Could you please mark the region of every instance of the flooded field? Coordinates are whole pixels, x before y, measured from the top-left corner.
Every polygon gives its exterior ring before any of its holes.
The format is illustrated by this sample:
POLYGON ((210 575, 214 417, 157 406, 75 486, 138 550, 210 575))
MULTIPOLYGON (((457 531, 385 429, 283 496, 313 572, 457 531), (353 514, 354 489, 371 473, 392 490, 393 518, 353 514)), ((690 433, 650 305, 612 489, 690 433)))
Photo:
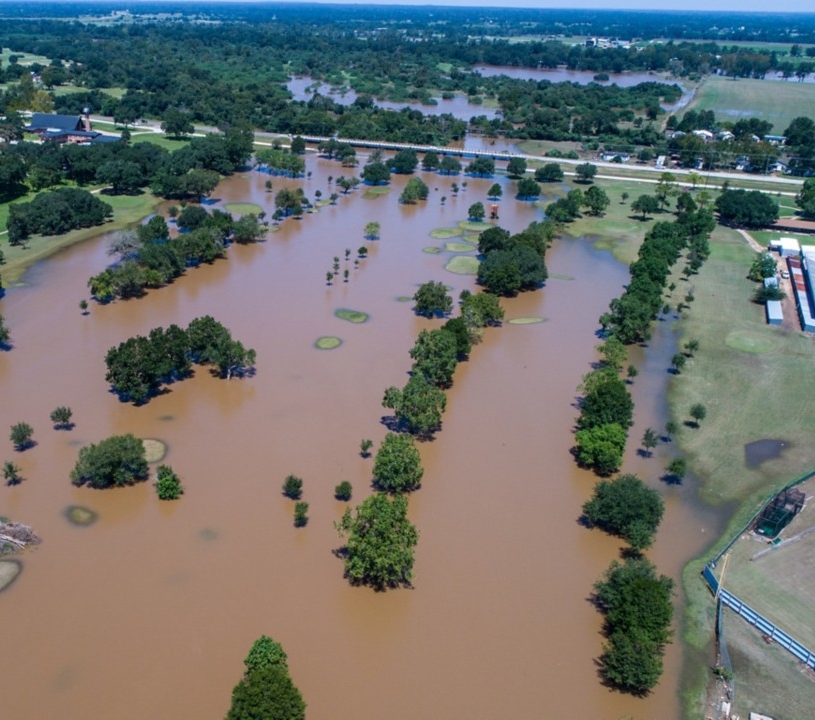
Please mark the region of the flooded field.
MULTIPOLYGON (((411 362, 407 353, 420 329, 439 324, 415 317, 405 301, 422 281, 441 280, 458 292, 475 286, 473 277, 444 271, 450 253, 429 254, 422 249, 445 244, 429 232, 456 225, 495 180, 469 180, 468 189, 453 197, 450 179, 424 174, 432 193, 427 203, 407 208, 396 203, 403 177, 389 194, 366 200, 363 187, 301 220, 288 219, 262 244, 230 248, 228 259, 196 270, 142 299, 79 311, 88 278, 108 264, 105 237, 71 248, 28 272, 26 287, 9 291, 1 304, 15 347, 0 355, 0 428, 23 420, 34 427, 35 448, 16 454, 6 438, 2 457, 20 464, 23 484, 0 488, 0 513, 34 527, 44 543, 21 556, 25 567, 14 585, 0 595, 4 648, 11 652, 0 679, 3 713, 9 717, 77 719, 222 718, 251 642, 264 632, 282 643, 312 720, 559 718, 677 718, 681 651, 676 643, 668 649, 665 676, 651 698, 635 699, 603 688, 597 674, 601 618, 588 601, 593 584, 619 552, 620 542, 578 525, 580 508, 596 481, 570 457, 577 385, 595 358, 597 319, 627 280, 627 269, 583 240, 557 240, 546 259, 552 277, 543 290, 503 302, 507 318, 543 317, 545 322, 491 329, 456 372, 441 433, 420 447, 425 471, 422 488, 411 497, 411 518, 419 529, 415 589, 380 593, 348 586, 333 550, 340 544, 333 526, 345 507, 332 496, 337 482, 352 481, 355 503, 368 494, 372 461, 358 456, 361 438, 383 439, 383 390, 404 383, 411 362), (104 382, 106 350, 129 336, 210 313, 257 354, 257 374, 247 379, 217 380, 203 370, 141 407, 120 403, 104 382), (187 491, 178 502, 160 504, 150 483, 105 492, 73 487, 68 478, 80 445, 124 432, 163 440, 187 491), (325 283, 334 258, 362 246, 364 224, 376 220, 383 229, 347 282, 325 283), (279 490, 290 472, 302 477, 311 521, 301 530, 292 525, 292 504, 279 490), (75 430, 54 431, 47 416, 58 404, 73 408, 75 430), (63 512, 73 504, 98 512, 98 521, 86 528, 69 524, 63 512), (369 313, 370 321, 357 325, 334 316, 340 307, 369 313), (344 341, 334 350, 319 350, 313 343, 326 335, 344 341)), ((626 466, 657 487, 664 461, 637 457, 636 446, 644 428, 664 425, 664 386, 676 339, 664 323, 647 351, 634 349, 640 373, 633 388, 637 411, 626 466)), ((651 558, 672 577, 719 531, 713 519, 695 507, 693 484, 663 489, 668 510, 651 558)), ((215 192, 220 202, 251 202, 275 210, 262 173, 249 173, 225 180, 215 192)), ((516 202, 506 179, 500 225, 516 232, 543 215, 534 204, 516 202)), ((309 157, 310 179, 300 181, 309 197, 334 192, 326 177, 343 173, 339 165, 309 157)), ((274 178, 275 191, 290 181, 274 178)))

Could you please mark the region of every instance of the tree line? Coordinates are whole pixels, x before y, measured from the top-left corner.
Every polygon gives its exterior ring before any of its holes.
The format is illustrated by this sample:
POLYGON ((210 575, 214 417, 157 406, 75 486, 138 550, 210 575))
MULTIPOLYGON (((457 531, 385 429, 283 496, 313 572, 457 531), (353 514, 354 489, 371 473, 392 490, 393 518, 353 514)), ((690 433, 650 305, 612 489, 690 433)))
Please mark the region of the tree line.
POLYGON ((160 327, 152 329, 147 337, 137 335, 110 349, 105 358, 107 369, 106 380, 121 398, 139 404, 146 402, 161 389, 163 385, 191 376, 193 364, 210 365, 217 376, 224 378, 247 373, 255 365, 255 351, 244 347, 239 341, 233 340, 229 330, 210 316, 193 319, 185 330, 173 324, 165 329, 160 327))
MULTIPOLYGON (((366 584, 380 590, 410 584, 413 576, 414 548, 418 541, 418 532, 407 517, 408 503, 406 494, 420 488, 423 471, 414 438, 425 439, 440 429, 442 413, 446 407, 445 389, 450 387, 457 363, 468 356, 473 343, 479 340, 484 327, 501 323, 503 312, 496 296, 485 293, 472 294, 464 290, 460 299, 461 316, 448 319, 441 328, 421 331, 409 354, 414 362, 408 382, 402 389, 391 387, 384 392, 383 406, 394 411, 393 432, 387 433, 374 458, 373 486, 376 491, 352 511, 348 508, 336 527, 345 543, 341 551, 345 564, 345 575, 353 583, 366 584)), ((446 317, 453 308, 453 302, 443 284, 431 281, 420 286, 415 295, 415 313, 429 317, 446 317)), ((363 454, 370 446, 363 442, 363 454)))
MULTIPOLYGON (((0 200, 11 200, 30 190, 38 191, 55 187, 69 180, 81 187, 96 184, 108 186, 110 194, 136 194, 148 187, 160 197, 180 199, 199 199, 212 191, 222 175, 230 175, 245 164, 253 153, 253 135, 250 130, 234 127, 220 133, 191 138, 188 144, 171 152, 150 142, 121 142, 85 146, 72 144, 20 142, 0 146, 0 200)), ((11 129, 9 140, 22 140, 22 125, 11 129)))
POLYGON ((195 267, 202 263, 211 263, 224 256, 229 242, 247 243, 257 241, 265 234, 267 228, 254 213, 246 215, 237 220, 229 213, 215 209, 210 213, 200 206, 187 205, 178 213, 176 208, 170 210, 177 218, 177 226, 182 232, 172 239, 166 220, 159 214, 134 230, 124 230, 117 233, 108 249, 109 253, 117 258, 117 262, 89 279, 88 284, 91 294, 97 301, 105 303, 115 298, 131 298, 143 296, 146 289, 163 287, 184 273, 186 268, 195 267))

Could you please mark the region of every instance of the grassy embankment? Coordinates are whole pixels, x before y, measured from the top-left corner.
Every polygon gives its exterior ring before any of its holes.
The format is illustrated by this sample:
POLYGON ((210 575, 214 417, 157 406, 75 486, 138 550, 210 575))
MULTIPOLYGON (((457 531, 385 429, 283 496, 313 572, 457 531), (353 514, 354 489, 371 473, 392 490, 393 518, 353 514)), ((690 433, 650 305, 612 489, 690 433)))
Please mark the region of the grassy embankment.
MULTIPOLYGON (((688 717, 702 717, 701 702, 713 659, 708 648, 713 635, 714 605, 700 575, 703 564, 737 532, 770 494, 815 466, 815 448, 807 441, 815 431, 815 406, 807 400, 815 395, 815 376, 811 371, 813 340, 805 334, 765 325, 763 308, 750 301, 756 285, 744 277, 755 253, 735 230, 718 227, 711 240, 712 255, 699 274, 686 281, 679 272, 672 280, 679 286, 674 296, 684 296, 692 287, 696 300, 681 321, 682 337, 700 341, 700 349, 672 383, 668 393, 672 416, 680 426, 676 441, 688 458, 691 469, 701 480, 701 499, 732 513, 727 531, 712 547, 709 556, 689 563, 682 577, 688 600, 682 631, 690 650, 683 694, 688 717), (769 437, 785 439, 789 444, 783 456, 750 470, 745 463, 744 444, 769 437), (690 406, 699 401, 707 407, 708 415, 699 428, 688 426, 690 406)), ((791 663, 773 647, 764 655, 757 655, 741 640, 746 634, 739 629, 730 633, 731 653, 742 660, 736 680, 742 700, 761 710, 760 698, 773 698, 775 717, 800 717, 800 692, 810 690, 806 702, 815 703, 815 686, 809 680, 786 675, 791 663), (784 704, 779 687, 795 687, 799 694, 784 704), (744 667, 747 657, 756 662, 748 669, 744 667)), ((667 212, 645 222, 630 218, 630 201, 645 190, 642 184, 622 181, 598 181, 612 201, 603 217, 596 218, 586 215, 566 227, 568 234, 596 236, 598 246, 608 249, 626 264, 634 259, 644 235, 653 222, 673 218, 667 212), (629 192, 628 200, 621 204, 622 192, 629 192)), ((763 244, 771 233, 756 233, 756 239, 763 244)), ((568 183, 568 187, 586 187, 568 183)))
MULTIPOLYGON (((761 307, 749 301, 755 285, 744 278, 754 253, 740 236, 733 231, 718 227, 713 237, 711 257, 701 271, 686 284, 694 287, 696 299, 691 312, 682 321, 682 337, 699 339, 701 349, 672 384, 668 394, 672 413, 681 428, 677 438, 693 472, 702 480, 700 494, 704 502, 734 508, 726 533, 715 542, 707 555, 688 564, 682 576, 688 600, 682 636, 692 650, 688 663, 684 697, 687 717, 700 717, 703 690, 710 678, 706 668, 713 660, 707 649, 714 631, 714 604, 699 575, 703 566, 751 517, 764 500, 776 490, 815 466, 815 449, 809 441, 815 429, 815 406, 809 400, 815 391, 815 378, 810 370, 814 341, 803 333, 767 326, 761 307), (789 449, 779 458, 765 462, 758 468, 747 468, 743 445, 766 437, 787 440, 789 449), (707 407, 709 414, 698 429, 686 426, 690 406, 699 401, 707 407)), ((753 659, 762 665, 749 670, 756 679, 764 678, 763 683, 746 688, 741 677, 736 679, 744 700, 760 701, 773 684, 783 686, 790 678, 777 674, 785 663, 777 664, 774 653, 767 653, 766 664, 760 654, 753 659)), ((790 706, 757 706, 753 709, 763 708, 775 716, 797 717, 790 706)), ((740 634, 729 638, 731 652, 746 653, 748 649, 739 645, 740 634)), ((810 684, 810 703, 815 695, 815 686, 810 684)))
MULTIPOLYGON (((11 247, 6 234, 0 235, 0 245, 5 257, 5 263, 0 269, 5 286, 18 281, 28 267, 68 246, 96 236, 101 233, 119 229, 137 222, 152 212, 160 200, 148 192, 139 195, 131 196, 117 196, 105 195, 99 196, 112 206, 114 211, 113 219, 102 226, 81 229, 57 236, 36 236, 28 240, 24 246, 11 247)), ((132 137, 132 142, 151 142, 172 151, 188 144, 189 140, 172 140, 156 133, 148 132, 132 137)), ((17 198, 11 203, 0 203, 0 233, 6 230, 10 204, 30 201, 38 194, 30 191, 27 195, 17 198)), ((103 130, 114 130, 114 125, 106 123, 95 123, 95 126, 104 125, 103 130)))
POLYGON ((782 134, 794 118, 808 114, 807 108, 815 106, 815 84, 792 81, 783 81, 727 78, 718 76, 708 76, 701 83, 694 98, 685 110, 713 110, 718 120, 729 120, 734 121, 746 117, 757 117, 773 123, 773 134, 782 134))
MULTIPOLYGON (((137 222, 150 213, 161 200, 148 193, 135 196, 100 196, 103 200, 111 205, 114 211, 113 219, 104 225, 72 231, 63 235, 53 236, 35 236, 29 239, 24 246, 10 246, 7 236, 0 236, 0 247, 3 251, 6 261, 0 268, 0 273, 6 286, 18 281, 28 267, 68 246, 113 230, 117 230, 137 222)), ((8 212, 6 204, 0 207, 0 225, 4 227, 8 212)), ((24 197, 21 201, 29 200, 34 196, 24 197)))

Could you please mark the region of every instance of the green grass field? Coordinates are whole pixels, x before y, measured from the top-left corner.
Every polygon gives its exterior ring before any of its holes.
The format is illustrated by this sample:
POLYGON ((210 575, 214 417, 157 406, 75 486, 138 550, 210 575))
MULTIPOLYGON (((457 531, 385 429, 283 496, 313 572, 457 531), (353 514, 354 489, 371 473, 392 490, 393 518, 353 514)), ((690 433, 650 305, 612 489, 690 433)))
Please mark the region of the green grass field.
POLYGON ((47 57, 30 53, 13 51, 8 48, 0 48, 0 65, 6 67, 9 63, 9 57, 15 54, 18 58, 18 64, 24 66, 28 66, 34 63, 38 63, 44 65, 49 65, 51 61, 47 57))
POLYGON ((812 709, 815 705, 815 683, 810 675, 804 674, 800 663, 796 662, 792 655, 775 643, 766 643, 758 630, 728 610, 724 613, 724 628, 734 672, 734 702, 731 712, 746 720, 751 712, 761 713, 777 720, 809 720, 812 716, 812 709))
POLYGON ((696 299, 682 326, 682 339, 698 338, 702 350, 672 382, 669 391, 673 417, 680 425, 679 441, 697 475, 704 478, 702 497, 709 502, 743 501, 757 493, 763 495, 815 466, 815 448, 809 440, 815 430, 815 405, 807 400, 815 391, 815 374, 810 372, 813 347, 812 338, 800 332, 767 326, 762 308, 749 300, 756 286, 744 277, 755 254, 737 232, 718 227, 713 236, 711 256, 697 277, 678 281, 677 297, 693 287, 696 299), (760 468, 749 469, 745 463, 744 444, 769 437, 784 439, 792 444, 782 457, 764 463, 760 468), (684 426, 690 406, 698 402, 707 406, 708 415, 699 429, 684 426), (739 350, 738 337, 748 337, 771 350, 761 353, 739 350))
MULTIPOLYGON (((815 593, 815 577, 811 559, 815 553, 815 532, 790 542, 782 543, 768 552, 770 546, 766 538, 754 533, 742 535, 730 551, 726 566, 723 560, 717 564, 716 573, 719 579, 724 569, 724 587, 776 625, 808 647, 815 648, 815 615, 812 604, 815 593)), ((810 503, 779 536, 787 541, 815 525, 815 507, 810 503)), ((815 482, 809 481, 800 487, 809 497, 815 488, 815 482)))
MULTIPOLYGON (((58 236, 35 236, 29 239, 25 246, 10 247, 7 236, 0 236, 0 247, 4 253, 6 261, 1 270, 4 282, 7 285, 18 281, 28 267, 38 261, 43 259, 68 246, 96 236, 102 233, 120 229, 138 221, 153 211, 159 200, 149 193, 135 196, 101 196, 103 200, 111 205, 114 211, 113 219, 105 225, 77 230, 58 236)), ((7 206, 0 206, 0 210, 6 209, 7 217, 7 206)), ((19 199, 25 201, 31 197, 19 199)))
POLYGON ((148 133, 133 134, 130 141, 134 143, 143 142, 149 142, 171 151, 184 147, 189 144, 189 140, 179 140, 171 139, 159 133, 147 132, 148 133))
MULTIPOLYGON (((700 341, 700 351, 671 382, 668 397, 673 418, 681 426, 676 441, 688 459, 692 472, 701 479, 700 496, 710 504, 730 504, 732 508, 728 529, 709 552, 709 557, 739 531, 768 496, 815 466, 815 448, 810 441, 815 428, 815 406, 808 401, 815 389, 815 376, 810 370, 813 354, 813 338, 796 331, 766 325, 762 308, 749 300, 756 286, 744 277, 755 252, 736 231, 718 227, 712 236, 711 257, 696 276, 689 281, 674 279, 679 287, 674 295, 684 295, 691 286, 697 298, 681 324, 681 342, 693 338, 700 341), (783 439, 790 444, 781 457, 767 461, 757 468, 746 467, 744 445, 765 438, 783 439), (709 414, 698 429, 685 425, 690 407, 696 402, 704 404, 709 414), (751 347, 740 347, 746 337, 751 347), (753 352, 759 346, 767 352, 753 352)), ((708 648, 713 635, 714 604, 699 575, 704 561, 691 562, 682 574, 687 600, 682 637, 690 647, 684 698, 687 716, 701 717, 699 704, 711 660, 708 648)), ((786 686, 788 678, 781 674, 785 659, 752 665, 736 682, 761 675, 768 685, 786 686)), ((770 711, 782 704, 764 708, 772 717, 803 718, 809 716, 770 711)), ((737 643, 734 649, 746 658, 755 648, 737 643)))
MULTIPOLYGON (((54 86, 53 91, 54 95, 58 97, 83 92, 87 92, 89 88, 67 84, 68 85, 54 86)), ((127 91, 127 88, 119 87, 113 87, 111 88, 99 88, 100 92, 104 93, 117 99, 121 99, 127 91)))
POLYGON ((815 102, 815 84, 792 81, 787 82, 766 80, 738 79, 710 76, 701 83, 694 99, 687 109, 704 110, 713 110, 718 120, 736 121, 741 118, 758 117, 773 123, 773 134, 782 134, 795 117, 807 114, 806 108, 812 107, 815 102))
MULTIPOLYGON (((660 213, 643 222, 635 217, 630 208, 630 203, 640 195, 653 193, 653 186, 635 182, 598 180, 595 184, 604 190, 609 197, 610 203, 603 215, 595 217, 584 212, 582 216, 563 228, 572 237, 586 236, 595 238, 595 246, 601 249, 609 250, 619 260, 627 264, 635 260, 640 245, 648 229, 658 220, 672 220, 673 216, 666 213, 660 213), (623 193, 628 193, 627 199, 623 201, 623 193)), ((569 183, 569 188, 579 188, 584 192, 591 186, 569 183)), ((544 183, 544 193, 548 189, 544 183)))

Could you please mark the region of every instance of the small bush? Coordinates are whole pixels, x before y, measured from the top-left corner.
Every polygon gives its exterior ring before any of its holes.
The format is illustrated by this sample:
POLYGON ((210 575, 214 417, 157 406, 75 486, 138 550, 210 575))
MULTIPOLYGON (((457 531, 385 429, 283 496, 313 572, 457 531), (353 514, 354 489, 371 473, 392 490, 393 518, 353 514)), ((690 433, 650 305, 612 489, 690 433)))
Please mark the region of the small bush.
POLYGON ((292 499, 297 500, 301 497, 302 493, 303 480, 293 475, 289 475, 285 480, 282 487, 283 495, 292 499))
POLYGON ((162 500, 177 500, 184 492, 179 478, 170 466, 162 465, 158 468, 157 475, 157 481, 155 485, 158 497, 162 500))
POLYGON ((348 481, 343 481, 335 487, 334 495, 337 500, 346 501, 350 501, 352 494, 352 484, 348 481))
POLYGON ((307 514, 309 506, 308 502, 296 502, 294 510, 294 527, 304 527, 308 522, 308 518, 307 514))

